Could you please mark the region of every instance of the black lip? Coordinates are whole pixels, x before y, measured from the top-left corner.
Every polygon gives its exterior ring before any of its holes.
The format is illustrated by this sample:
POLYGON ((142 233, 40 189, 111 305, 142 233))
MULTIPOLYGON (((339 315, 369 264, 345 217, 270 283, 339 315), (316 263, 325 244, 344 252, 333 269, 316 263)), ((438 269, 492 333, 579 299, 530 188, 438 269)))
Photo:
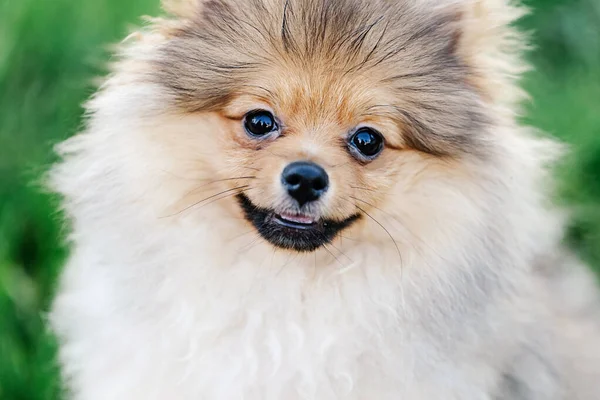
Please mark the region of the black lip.
POLYGON ((304 224, 296 223, 282 219, 272 210, 262 208, 255 206, 247 196, 241 193, 236 196, 247 220, 252 223, 262 237, 270 243, 277 247, 302 252, 311 252, 329 243, 335 238, 337 234, 360 218, 360 214, 355 214, 344 220, 340 221, 325 219, 320 220, 312 224, 304 224))

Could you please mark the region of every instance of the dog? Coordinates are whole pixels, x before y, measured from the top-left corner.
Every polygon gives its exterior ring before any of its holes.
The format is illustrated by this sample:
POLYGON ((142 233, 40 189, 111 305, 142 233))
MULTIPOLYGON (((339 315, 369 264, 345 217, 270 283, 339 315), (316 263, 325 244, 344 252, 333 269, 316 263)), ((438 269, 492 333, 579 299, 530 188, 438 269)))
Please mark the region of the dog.
POLYGON ((52 189, 61 194, 71 228, 71 252, 49 319, 60 341, 60 357, 67 395, 76 400, 320 399, 600 400, 600 302, 592 273, 561 245, 567 211, 552 204, 552 166, 563 151, 561 146, 519 123, 520 104, 525 97, 518 80, 528 68, 522 57, 528 42, 513 24, 524 14, 523 7, 504 0, 164 0, 165 16, 153 20, 122 42, 110 76, 88 103, 86 129, 57 147, 62 159, 48 174, 52 189))

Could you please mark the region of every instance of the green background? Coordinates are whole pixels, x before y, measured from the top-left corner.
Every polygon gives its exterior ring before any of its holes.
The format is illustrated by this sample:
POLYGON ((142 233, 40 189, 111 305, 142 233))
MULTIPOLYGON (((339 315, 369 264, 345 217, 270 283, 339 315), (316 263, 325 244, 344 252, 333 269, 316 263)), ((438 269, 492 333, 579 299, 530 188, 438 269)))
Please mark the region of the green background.
MULTIPOLYGON (((61 397, 55 358, 56 344, 45 331, 43 321, 66 251, 63 243, 64 229, 54 198, 40 192, 38 183, 40 175, 54 159, 51 149, 53 144, 75 133, 81 125, 81 104, 93 91, 93 78, 104 73, 103 66, 109 55, 107 45, 125 36, 133 24, 140 24, 140 15, 157 13, 159 0, 0 0, 0 400, 56 399, 61 397)), ((532 96, 526 107, 525 121, 571 144, 572 152, 557 171, 561 185, 559 201, 568 203, 574 210, 567 240, 594 268, 600 269, 600 0, 528 0, 533 13, 521 22, 525 30, 532 31, 533 49, 529 56, 537 69, 526 77, 525 83, 532 96)))

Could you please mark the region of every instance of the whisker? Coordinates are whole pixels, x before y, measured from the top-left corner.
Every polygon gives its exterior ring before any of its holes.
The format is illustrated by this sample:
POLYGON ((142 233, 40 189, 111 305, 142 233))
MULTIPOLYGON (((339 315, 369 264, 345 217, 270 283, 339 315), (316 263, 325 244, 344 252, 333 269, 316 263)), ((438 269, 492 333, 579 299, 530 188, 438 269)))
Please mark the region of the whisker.
POLYGON ((324 243, 322 247, 343 267, 345 267, 345 266, 339 259, 339 258, 334 255, 333 252, 330 251, 324 243))
POLYGON ((380 211, 384 212, 384 211, 378 208, 372 204, 368 202, 353 196, 349 196, 350 198, 363 203, 367 205, 380 211))
MULTIPOLYGON (((245 185, 230 189, 229 189, 203 199, 183 209, 176 213, 162 217, 160 218, 166 218, 175 216, 180 214, 208 200, 214 199, 215 198, 221 195, 235 191, 239 191, 240 189, 244 189, 249 187, 249 185, 245 185)), ((225 198, 237 194, 237 192, 224 197, 223 198, 225 198)), ((216 200, 220 200, 221 198, 220 198, 216 200)))
POLYGON ((439 257, 443 259, 443 257, 431 246, 427 242, 420 238, 416 235, 401 221, 399 221, 397 217, 368 202, 350 195, 349 197, 357 201, 359 201, 387 215, 394 221, 398 222, 413 238, 417 239, 420 243, 426 247, 434 253, 439 257))
POLYGON ((360 242, 360 240, 356 238, 351 238, 347 236, 341 235, 339 235, 339 237, 344 239, 347 240, 354 242, 360 242))
POLYGON ((327 244, 332 247, 333 247, 333 249, 337 251, 339 254, 343 256, 348 260, 353 263, 354 261, 345 253, 332 243, 331 242, 327 244))
POLYGON ((299 256, 300 253, 292 253, 286 260, 284 263, 275 275, 275 277, 279 277, 279 276, 285 268, 286 267, 299 256))
POLYGON ((199 190, 207 186, 217 183, 231 181, 247 179, 256 179, 256 176, 245 176, 243 177, 226 178, 224 179, 214 180, 197 187, 186 193, 184 197, 190 195, 199 190))
MULTIPOLYGON (((205 182, 209 180, 207 179, 203 179, 195 177, 189 177, 181 176, 170 171, 163 169, 161 169, 162 172, 175 178, 182 180, 202 182, 205 182)), ((222 179, 214 180, 212 180, 204 185, 208 185, 214 183, 225 181, 230 181, 238 179, 254 179, 257 177, 255 176, 243 176, 239 177, 234 177, 222 179)))
MULTIPOLYGON (((203 208, 215 202, 222 200, 226 198, 232 197, 237 195, 240 193, 231 193, 219 198, 214 199, 202 205, 198 209, 198 210, 203 208)), ((257 189, 255 188, 249 188, 245 189, 241 189, 240 192, 241 193, 245 193, 250 190, 257 189)), ((242 220, 245 218, 237 218, 242 220)))
POLYGON ((387 192, 382 192, 378 190, 370 188, 353 186, 349 186, 352 188, 356 190, 358 190, 370 193, 375 193, 379 195, 384 195, 391 196, 394 194, 387 192))
MULTIPOLYGON (((228 241, 233 241, 241 238, 245 236, 254 232, 255 232, 255 229, 253 229, 248 231, 247 231, 241 234, 239 234, 233 237, 228 239, 228 241)), ((243 220, 243 218, 240 218, 240 220, 243 220)))
POLYGON ((385 226, 372 216, 369 213, 359 206, 355 204, 355 206, 383 229, 390 238, 394 244, 398 253, 401 263, 401 265, 403 265, 403 261, 400 249, 396 241, 389 231, 385 226))
POLYGON ((243 255, 241 254, 246 253, 256 246, 261 238, 262 237, 258 234, 256 234, 256 237, 249 243, 241 247, 238 252, 238 255, 243 255))

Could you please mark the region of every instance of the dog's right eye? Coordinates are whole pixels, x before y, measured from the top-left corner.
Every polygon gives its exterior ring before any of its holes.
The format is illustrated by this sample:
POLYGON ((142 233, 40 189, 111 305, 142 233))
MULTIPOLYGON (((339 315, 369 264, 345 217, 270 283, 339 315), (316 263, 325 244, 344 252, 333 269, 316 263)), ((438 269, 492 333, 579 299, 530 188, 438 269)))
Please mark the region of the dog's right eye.
POLYGON ((246 114, 244 118, 244 126, 246 131, 250 136, 258 138, 263 137, 273 132, 278 130, 277 123, 273 114, 268 111, 264 110, 255 110, 246 114))
POLYGON ((372 128, 364 127, 357 130, 349 139, 348 145, 351 152, 353 154, 358 158, 366 162, 371 161, 380 154, 384 147, 384 140, 382 134, 372 128))

